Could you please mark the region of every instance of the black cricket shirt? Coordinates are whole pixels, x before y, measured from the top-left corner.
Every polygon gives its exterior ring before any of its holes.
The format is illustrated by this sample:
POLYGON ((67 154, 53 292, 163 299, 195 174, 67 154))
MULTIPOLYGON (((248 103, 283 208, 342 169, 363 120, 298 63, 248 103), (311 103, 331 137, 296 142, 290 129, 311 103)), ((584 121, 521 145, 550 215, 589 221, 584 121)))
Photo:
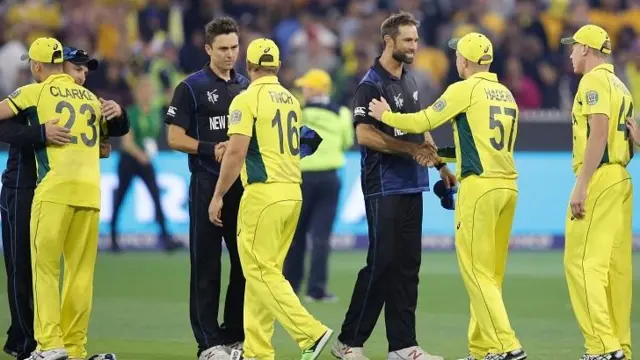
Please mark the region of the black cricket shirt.
MULTIPOLYGON (((373 99, 385 98, 391 107, 393 112, 406 113, 418 112, 421 108, 418 86, 413 76, 408 73, 404 66, 400 78, 389 73, 380 63, 378 58, 362 79, 354 95, 354 123, 356 127, 360 124, 368 124, 372 125, 385 134, 412 143, 424 143, 425 139, 424 134, 406 134, 401 131, 376 120, 368 115, 369 102, 373 99)), ((411 156, 400 154, 391 154, 379 152, 361 145, 361 180, 362 190, 365 197, 418 193, 429 190, 429 182, 427 168, 419 165, 411 156)))
MULTIPOLYGON (((248 79, 232 70, 230 80, 226 81, 215 74, 207 63, 201 70, 189 76, 176 87, 173 97, 165 118, 165 123, 176 125, 186 130, 187 135, 199 141, 215 143, 223 142, 229 139, 227 134, 228 124, 228 110, 233 98, 248 87, 249 83, 248 79)), ((206 172, 218 177, 221 165, 211 156, 196 154, 189 154, 189 168, 192 173, 206 172)))

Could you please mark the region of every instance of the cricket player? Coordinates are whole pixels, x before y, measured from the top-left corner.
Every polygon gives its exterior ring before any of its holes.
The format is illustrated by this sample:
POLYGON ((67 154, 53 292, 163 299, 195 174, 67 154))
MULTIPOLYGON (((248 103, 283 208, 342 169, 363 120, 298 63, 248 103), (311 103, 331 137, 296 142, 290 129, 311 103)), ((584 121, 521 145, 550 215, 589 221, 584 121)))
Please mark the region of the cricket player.
MULTIPOLYGON (((10 144, 6 170, 2 177, 3 188, 0 193, 3 239, 11 320, 4 352, 21 360, 28 358, 37 345, 33 337, 33 292, 30 249, 30 222, 31 208, 37 177, 34 149, 48 144, 55 145, 66 145, 72 140, 68 128, 62 126, 59 118, 34 126, 28 125, 26 116, 16 116, 8 121, 0 122, 0 141, 10 144)), ((72 76, 78 85, 84 85, 88 72, 98 69, 98 61, 92 58, 83 50, 65 46, 63 51, 64 63, 64 72, 72 76)), ((115 117, 113 121, 107 121, 107 135, 112 136, 121 136, 129 132, 129 120, 127 114, 118 104, 111 100, 101 100, 103 114, 108 117, 115 117)), ((101 158, 109 157, 110 145, 100 142, 101 158)))
POLYGON ((633 155, 633 150, 626 121, 634 116, 632 98, 628 89, 614 73, 614 66, 606 62, 612 50, 610 38, 605 30, 595 25, 585 25, 571 37, 562 39, 561 43, 573 46, 570 57, 575 74, 583 74, 572 107, 573 131, 573 168, 576 178, 567 213, 564 265, 572 306, 585 340, 586 352, 582 360, 610 360, 631 359, 632 254, 632 182, 626 167, 633 155))
POLYGON ((385 99, 370 101, 370 115, 395 128, 412 133, 421 133, 432 130, 452 120, 456 153, 456 175, 460 182, 455 214, 455 245, 462 276, 471 301, 471 317, 468 336, 470 354, 466 359, 505 360, 521 360, 527 357, 510 324, 502 297, 502 285, 507 259, 509 240, 518 194, 516 182, 517 174, 513 158, 513 153, 518 124, 518 107, 510 91, 498 81, 496 74, 488 71, 493 60, 493 45, 487 37, 479 33, 469 33, 461 38, 451 40, 448 45, 456 51, 456 66, 462 81, 452 84, 434 104, 419 112, 408 114, 392 113, 385 99))
POLYGON ((22 86, 0 103, 0 121, 22 114, 26 116, 33 125, 58 117, 71 134, 71 142, 64 146, 48 146, 37 149, 36 154, 38 180, 33 200, 30 228, 34 307, 34 336, 38 346, 29 359, 48 360, 85 359, 87 353, 85 348, 92 298, 93 276, 97 251, 100 197, 99 136, 102 117, 101 103, 95 95, 75 82, 72 76, 63 73, 63 48, 58 40, 51 38, 39 38, 33 42, 23 59, 29 59, 31 72, 37 83, 22 86), (64 253, 65 269, 61 301, 59 289, 60 258, 64 253))
POLYGON ((247 50, 247 67, 251 83, 247 90, 234 98, 229 109, 229 142, 223 158, 219 177, 209 209, 209 218, 218 226, 222 226, 221 215, 224 196, 240 173, 244 188, 238 219, 238 250, 246 283, 244 304, 245 358, 251 359, 272 360, 276 358, 271 341, 274 329, 274 320, 278 321, 302 349, 302 360, 317 359, 334 332, 314 318, 301 304, 290 284, 283 276, 282 270, 297 224, 302 204, 300 159, 301 143, 300 139, 301 109, 298 100, 279 83, 277 76, 280 64, 279 49, 272 40, 261 38, 251 42, 247 50))

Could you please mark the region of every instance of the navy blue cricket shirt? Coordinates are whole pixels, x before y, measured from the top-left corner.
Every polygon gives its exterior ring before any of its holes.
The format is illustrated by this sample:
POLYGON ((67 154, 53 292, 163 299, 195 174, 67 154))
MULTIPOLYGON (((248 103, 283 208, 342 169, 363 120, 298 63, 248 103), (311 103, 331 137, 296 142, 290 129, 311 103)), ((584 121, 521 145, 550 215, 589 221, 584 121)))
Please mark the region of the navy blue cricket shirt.
MULTIPOLYGON (((229 139, 227 134, 229 106, 234 97, 247 88, 250 80, 231 69, 231 77, 229 81, 221 78, 215 74, 207 63, 201 70, 189 76, 176 87, 173 97, 165 118, 165 123, 179 126, 186 130, 187 135, 199 141, 215 143, 223 142, 229 139)), ((189 154, 189 168, 192 173, 203 172, 218 176, 220 171, 220 164, 213 157, 196 154, 189 154)))
MULTIPOLYGON (((354 95, 354 126, 361 124, 368 124, 372 125, 385 134, 407 142, 424 143, 425 139, 424 134, 406 134, 379 121, 367 115, 370 100, 384 97, 390 105, 393 112, 406 113, 412 113, 421 110, 418 87, 414 77, 407 73, 404 67, 400 78, 394 76, 384 69, 377 58, 374 64, 362 79, 354 95)), ((365 197, 418 193, 429 190, 429 182, 427 168, 421 166, 410 156, 402 154, 391 154, 379 152, 361 145, 361 185, 365 197)))

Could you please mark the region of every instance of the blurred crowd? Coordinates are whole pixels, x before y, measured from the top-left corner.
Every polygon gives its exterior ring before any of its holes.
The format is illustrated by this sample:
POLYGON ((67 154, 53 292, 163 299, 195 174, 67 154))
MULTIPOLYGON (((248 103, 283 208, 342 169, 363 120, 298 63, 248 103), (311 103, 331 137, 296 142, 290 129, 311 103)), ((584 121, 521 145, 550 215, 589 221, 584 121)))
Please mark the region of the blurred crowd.
MULTIPOLYGON (((0 6, 0 95, 7 95, 17 86, 29 81, 28 68, 18 59, 33 39, 43 35, 57 36, 64 44, 84 49, 102 61, 100 69, 89 77, 87 87, 101 95, 127 105, 133 102, 132 90, 141 75, 147 74, 165 103, 169 100, 174 86, 187 74, 199 70, 208 59, 204 51, 203 27, 212 18, 223 15, 233 16, 241 26, 240 38, 243 49, 254 38, 264 36, 272 37, 281 47, 283 64, 280 75, 284 85, 291 86, 294 79, 311 67, 323 68, 331 73, 335 83, 333 98, 347 106, 359 81, 381 49, 380 24, 389 13, 399 10, 411 12, 420 20, 420 44, 412 69, 421 87, 425 102, 433 101, 447 85, 457 80, 453 51, 447 48, 447 39, 473 31, 481 31, 493 39, 496 57, 492 69, 512 91, 522 109, 565 109, 570 105, 578 78, 572 74, 567 48, 559 45, 560 38, 588 22, 603 26, 612 38, 616 71, 640 102, 640 39, 636 35, 640 27, 640 0, 284 0, 4 0, 0 6)), ((237 71, 244 72, 244 51, 240 51, 237 71)))

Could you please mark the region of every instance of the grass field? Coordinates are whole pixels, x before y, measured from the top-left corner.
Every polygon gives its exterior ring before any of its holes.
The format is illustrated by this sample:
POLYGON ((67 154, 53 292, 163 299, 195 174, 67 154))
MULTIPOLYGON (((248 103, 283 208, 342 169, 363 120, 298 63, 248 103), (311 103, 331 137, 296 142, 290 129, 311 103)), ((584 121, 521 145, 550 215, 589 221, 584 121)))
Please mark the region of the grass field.
MULTIPOLYGON (((116 352, 119 360, 180 360, 195 359, 195 346, 188 320, 188 292, 189 272, 188 257, 186 253, 169 256, 157 253, 133 253, 118 255, 102 253, 99 257, 96 275, 95 293, 89 340, 89 352, 116 352)), ((529 354, 529 359, 543 359, 558 360, 577 359, 582 353, 582 340, 571 310, 563 274, 561 253, 514 253, 510 257, 505 287, 505 297, 513 326, 529 354)), ((448 360, 466 356, 466 333, 468 317, 468 299, 459 275, 454 253, 424 253, 423 258, 419 304, 417 318, 419 342, 427 351, 444 356, 448 360)), ((364 262, 365 252, 342 252, 332 255, 330 287, 341 299, 337 304, 309 304, 308 310, 337 331, 343 319, 357 272, 364 262)), ((634 344, 640 347, 640 295, 640 254, 634 254, 634 296, 636 300, 633 313, 634 344)), ((299 349, 279 327, 273 340, 278 360, 299 359, 299 349)), ((382 316, 372 337, 365 346, 370 359, 386 359, 386 343, 382 316)), ((9 320, 5 279, 3 275, 0 279, 2 296, 0 300, 0 328, 6 329, 9 320)), ((320 358, 332 359, 327 350, 320 358)), ((0 359, 9 358, 3 354, 0 359)))

